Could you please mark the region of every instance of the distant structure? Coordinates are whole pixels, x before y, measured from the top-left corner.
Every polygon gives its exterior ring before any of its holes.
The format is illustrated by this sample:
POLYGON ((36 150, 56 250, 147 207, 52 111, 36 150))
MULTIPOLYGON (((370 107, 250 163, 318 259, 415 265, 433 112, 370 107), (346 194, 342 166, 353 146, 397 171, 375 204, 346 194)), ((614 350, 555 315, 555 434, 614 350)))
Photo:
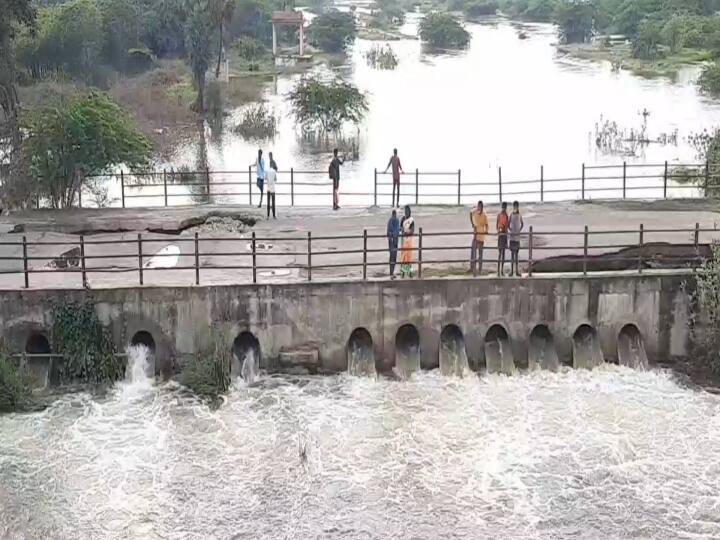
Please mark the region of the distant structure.
POLYGON ((304 56, 304 19, 302 11, 276 11, 272 13, 271 21, 272 23, 272 46, 273 56, 277 56, 277 34, 276 27, 284 25, 295 26, 299 27, 299 55, 304 56))

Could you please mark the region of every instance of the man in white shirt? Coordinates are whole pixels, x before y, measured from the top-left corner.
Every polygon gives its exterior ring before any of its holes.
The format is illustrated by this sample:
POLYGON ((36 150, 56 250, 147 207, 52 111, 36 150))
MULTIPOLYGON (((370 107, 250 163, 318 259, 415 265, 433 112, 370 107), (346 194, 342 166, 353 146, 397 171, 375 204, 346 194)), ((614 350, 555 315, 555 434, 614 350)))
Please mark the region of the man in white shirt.
POLYGON ((265 179, 267 195, 267 217, 269 220, 271 208, 272 207, 273 218, 276 219, 275 200, 275 189, 277 177, 277 166, 273 158, 272 153, 269 153, 270 167, 265 174, 265 179))

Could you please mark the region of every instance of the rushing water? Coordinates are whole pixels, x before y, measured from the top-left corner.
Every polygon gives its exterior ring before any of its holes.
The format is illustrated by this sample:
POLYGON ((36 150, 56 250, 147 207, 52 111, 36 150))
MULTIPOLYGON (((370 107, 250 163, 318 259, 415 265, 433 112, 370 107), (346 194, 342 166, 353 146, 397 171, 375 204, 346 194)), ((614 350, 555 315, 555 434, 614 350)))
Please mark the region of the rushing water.
MULTIPOLYGON (((582 163, 661 163, 667 160, 695 161, 697 152, 684 139, 692 132, 720 124, 720 102, 702 97, 695 84, 700 68, 685 68, 674 83, 666 78, 644 79, 627 72, 613 73, 609 63, 578 60, 557 52, 557 28, 547 24, 522 25, 529 39, 519 40, 519 23, 500 21, 466 24, 473 37, 469 49, 449 54, 430 54, 416 38, 388 42, 400 60, 396 70, 378 70, 368 66, 363 55, 380 41, 357 40, 346 63, 332 71, 356 84, 369 95, 369 113, 358 129, 360 159, 343 167, 342 192, 365 193, 349 200, 370 203, 373 190, 373 168, 384 169, 393 148, 397 147, 406 171, 446 171, 452 174, 424 179, 454 185, 460 168, 464 182, 495 182, 499 165, 503 167, 503 181, 538 180, 542 164, 546 178, 580 177, 582 163), (649 145, 633 157, 603 155, 595 148, 593 133, 601 117, 616 121, 622 128, 640 128, 643 109, 649 110, 648 131, 651 137, 679 130, 679 145, 649 145)), ((258 146, 273 152, 281 170, 327 171, 329 151, 319 151, 301 139, 285 97, 302 75, 282 74, 267 86, 264 98, 279 120, 278 133, 273 142, 246 141, 231 130, 241 117, 241 108, 225 121, 221 136, 208 138, 207 156, 211 170, 241 172, 214 179, 218 182, 247 182, 247 166, 254 161, 258 146)), ((170 165, 196 166, 197 142, 180 145, 170 165)), ((212 191, 230 201, 247 202, 247 186, 217 187, 212 191)), ((410 13, 402 30, 406 35, 415 36, 420 15, 410 13)), ((296 174, 295 182, 328 182, 325 174, 296 174)), ((318 204, 318 197, 300 196, 295 204, 318 204)), ((289 204, 289 198, 281 188, 280 204, 289 204)), ((455 202, 452 198, 435 197, 434 202, 455 202)), ((356 135, 355 130, 348 128, 345 135, 356 135)), ((290 180, 281 173, 279 181, 290 180)), ((296 185, 296 193, 305 190, 296 185)), ((328 68, 316 69, 327 74, 328 68)))
POLYGON ((265 378, 254 386, 237 385, 218 410, 211 410, 171 384, 126 393, 126 382, 103 400, 84 394, 66 396, 42 413, 0 416, 0 538, 152 538, 174 539, 197 538, 468 538, 720 538, 720 397, 679 387, 668 374, 607 366, 593 371, 537 372, 520 376, 442 377, 438 371, 420 374, 405 382, 349 377, 265 378))

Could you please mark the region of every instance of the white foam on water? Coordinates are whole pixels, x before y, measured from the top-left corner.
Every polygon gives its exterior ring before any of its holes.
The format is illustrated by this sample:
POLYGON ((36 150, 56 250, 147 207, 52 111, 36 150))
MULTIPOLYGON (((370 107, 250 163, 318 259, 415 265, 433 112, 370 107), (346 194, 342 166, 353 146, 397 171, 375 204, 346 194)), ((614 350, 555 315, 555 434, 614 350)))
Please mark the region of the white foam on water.
POLYGON ((258 378, 259 367, 254 348, 250 347, 246 351, 245 356, 242 363, 240 375, 246 384, 253 384, 258 378))
POLYGON ((152 354, 148 347, 142 344, 128 346, 126 350, 127 360, 124 383, 124 386, 129 389, 143 389, 150 388, 154 379, 153 374, 153 367, 150 362, 152 354))

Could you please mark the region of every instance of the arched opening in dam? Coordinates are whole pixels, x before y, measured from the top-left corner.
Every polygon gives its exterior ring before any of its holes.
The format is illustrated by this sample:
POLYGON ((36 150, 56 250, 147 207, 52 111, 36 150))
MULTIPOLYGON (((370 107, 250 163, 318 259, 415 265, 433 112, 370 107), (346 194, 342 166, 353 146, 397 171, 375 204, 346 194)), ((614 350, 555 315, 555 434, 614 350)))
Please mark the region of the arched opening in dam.
POLYGON ((558 369, 559 362, 553 336, 548 327, 542 323, 533 328, 530 334, 528 346, 528 364, 530 368, 537 368, 554 371, 558 369))
POLYGON ((621 330, 618 336, 617 347, 617 362, 621 365, 633 368, 646 368, 648 365, 648 360, 642 336, 636 325, 632 324, 626 324, 621 330))
POLYGON ((243 378, 247 383, 251 383, 255 381, 258 375, 261 352, 260 343, 256 336, 250 331, 242 331, 235 339, 233 343, 233 353, 235 360, 233 367, 232 372, 243 378))
POLYGON ((132 338, 130 342, 130 346, 143 346, 147 348, 150 354, 154 355, 156 351, 156 344, 154 339, 151 333, 144 330, 142 330, 135 333, 132 338))
POLYGON ((156 343, 154 338, 151 333, 145 330, 140 330, 133 335, 126 350, 127 354, 127 358, 125 372, 125 380, 129 382, 138 383, 147 383, 149 378, 153 377, 156 373, 156 363, 155 359, 156 347, 156 343))
POLYGON ((51 354, 51 348, 48 340, 46 336, 40 333, 34 333, 27 337, 25 348, 25 352, 28 354, 51 354))
POLYGON ((489 373, 497 373, 512 374, 514 371, 514 360, 509 337, 507 330, 501 324, 495 324, 489 328, 485 336, 484 345, 486 368, 489 373))
POLYGON ((416 327, 411 324, 404 324, 398 329, 395 339, 395 366, 401 375, 405 376, 412 372, 420 369, 420 360, 421 356, 420 345, 420 336, 416 327))
POLYGON ((441 371, 444 375, 449 375, 462 376, 469 369, 464 337, 463 333, 459 326, 452 324, 448 324, 441 331, 438 363, 441 371))
POLYGON ((386 370, 385 366, 381 364, 376 364, 372 337, 370 333, 366 328, 361 327, 354 329, 348 340, 347 347, 347 359, 348 371, 351 375, 362 376, 370 376, 377 372, 382 372, 386 370))
POLYGON ((587 324, 582 324, 576 330, 573 336, 573 366, 578 369, 582 368, 591 369, 595 366, 602 364, 604 359, 595 328, 587 324))

